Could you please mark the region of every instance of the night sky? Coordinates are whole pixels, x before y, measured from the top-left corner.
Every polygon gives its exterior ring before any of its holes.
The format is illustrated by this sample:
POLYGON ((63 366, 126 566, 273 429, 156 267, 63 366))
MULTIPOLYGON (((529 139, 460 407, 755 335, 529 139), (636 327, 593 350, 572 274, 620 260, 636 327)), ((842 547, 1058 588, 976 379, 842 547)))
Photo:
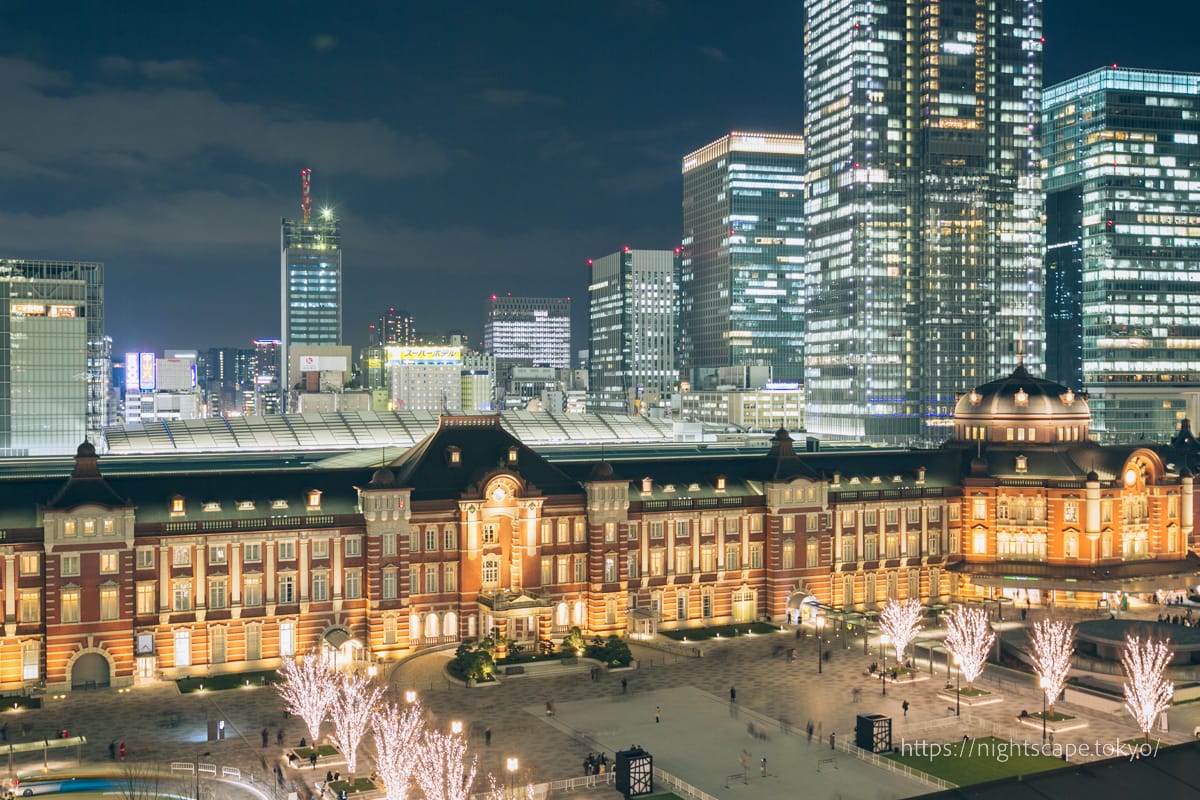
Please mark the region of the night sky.
MULTIPOLYGON (((248 346, 251 339, 279 335, 279 219, 299 215, 301 167, 314 170, 314 205, 331 204, 343 221, 347 344, 365 345, 367 324, 389 305, 412 310, 423 333, 460 328, 479 338, 487 296, 493 293, 568 295, 575 302, 576 350, 585 347, 586 261, 622 247, 672 248, 679 240, 679 166, 682 155, 732 130, 802 131, 802 2, 673 0, 321 3, 27 2, 0 0, 0 256, 101 260, 107 267, 107 327, 117 350, 248 346)), ((1046 0, 1046 84, 1108 63, 1194 71, 1200 4, 1182 1, 1046 0)))

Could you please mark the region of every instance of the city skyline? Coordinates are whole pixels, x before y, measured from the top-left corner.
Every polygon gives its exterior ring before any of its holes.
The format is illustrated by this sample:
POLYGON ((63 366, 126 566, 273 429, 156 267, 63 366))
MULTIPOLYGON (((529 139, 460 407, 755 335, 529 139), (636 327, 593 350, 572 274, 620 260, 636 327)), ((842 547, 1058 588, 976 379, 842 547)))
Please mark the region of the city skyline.
MULTIPOLYGON (((0 208, 0 233, 7 257, 92 260, 106 263, 108 326, 116 351, 235 345, 278 334, 277 220, 299 215, 298 170, 313 168, 316 205, 331 204, 345 224, 346 342, 361 347, 381 303, 420 309, 421 330, 464 329, 477 338, 490 294, 585 296, 588 256, 622 242, 638 248, 668 248, 678 244, 679 157, 732 130, 801 131, 801 4, 767 5, 756 13, 757 24, 710 31, 693 3, 631 1, 564 8, 540 2, 501 11, 481 6, 428 10, 412 20, 407 8, 378 9, 370 19, 343 20, 315 4, 296 14, 229 15, 211 7, 189 14, 133 4, 114 14, 83 8, 52 25, 53 8, 6 9, 13 44, 0 50, 5 66, 0 84, 16 144, 0 157, 9 190, 0 208), (760 47, 761 30, 794 30, 793 47, 760 47), (619 117, 622 123, 598 127, 594 120, 619 117)), ((1144 68, 1187 69, 1185 36, 1200 11, 1159 3, 1134 16, 1114 2, 1089 6, 1088 15, 1053 1, 1045 8, 1047 86, 1112 62, 1144 68)), ((585 303, 575 303, 574 339, 583 342, 585 303)))

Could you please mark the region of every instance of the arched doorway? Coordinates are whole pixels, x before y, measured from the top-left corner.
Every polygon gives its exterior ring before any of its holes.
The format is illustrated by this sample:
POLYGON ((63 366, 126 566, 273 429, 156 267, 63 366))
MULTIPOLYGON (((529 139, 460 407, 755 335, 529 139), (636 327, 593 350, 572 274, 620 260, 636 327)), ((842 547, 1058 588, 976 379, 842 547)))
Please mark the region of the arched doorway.
POLYGON ((71 672, 72 689, 108 687, 110 683, 110 666, 108 660, 102 655, 95 652, 82 654, 74 663, 71 672))

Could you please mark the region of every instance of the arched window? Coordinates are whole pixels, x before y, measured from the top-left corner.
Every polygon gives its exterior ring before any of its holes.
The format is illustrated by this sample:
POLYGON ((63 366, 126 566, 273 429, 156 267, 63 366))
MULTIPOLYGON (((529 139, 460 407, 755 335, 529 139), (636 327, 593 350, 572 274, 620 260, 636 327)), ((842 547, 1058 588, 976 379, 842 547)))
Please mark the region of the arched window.
POLYGON ((585 624, 585 605, 583 601, 576 601, 573 607, 572 624, 582 626, 585 624))
POLYGON ((443 629, 442 636, 453 639, 458 638, 458 617, 453 611, 445 613, 443 620, 443 629))
POLYGON ((561 602, 556 606, 555 617, 555 625, 564 628, 568 626, 569 622, 569 612, 567 604, 565 602, 561 602))
POLYGON ((426 616, 425 623, 425 631, 424 636, 427 641, 437 641, 439 634, 439 621, 437 613, 431 613, 426 616))
POLYGON ((485 558, 482 563, 481 580, 483 588, 492 589, 499 587, 499 580, 500 562, 499 558, 492 557, 490 558, 485 558))

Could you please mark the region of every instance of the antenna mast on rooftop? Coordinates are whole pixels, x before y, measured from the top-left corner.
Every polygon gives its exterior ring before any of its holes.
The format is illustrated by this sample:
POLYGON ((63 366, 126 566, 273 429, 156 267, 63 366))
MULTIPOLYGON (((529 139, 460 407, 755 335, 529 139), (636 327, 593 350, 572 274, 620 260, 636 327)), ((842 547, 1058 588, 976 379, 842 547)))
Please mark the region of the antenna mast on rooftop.
POLYGON ((311 183, 311 169, 306 168, 301 170, 302 182, 302 203, 303 221, 306 225, 310 220, 311 205, 310 185, 311 183))

